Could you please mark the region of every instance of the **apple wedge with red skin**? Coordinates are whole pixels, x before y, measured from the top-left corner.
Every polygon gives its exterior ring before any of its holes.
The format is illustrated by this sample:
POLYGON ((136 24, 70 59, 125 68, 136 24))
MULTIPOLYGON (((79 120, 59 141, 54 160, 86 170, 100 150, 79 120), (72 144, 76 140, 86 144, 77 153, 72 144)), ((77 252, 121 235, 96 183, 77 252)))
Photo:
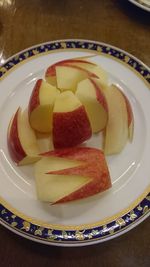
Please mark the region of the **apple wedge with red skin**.
MULTIPOLYGON (((101 83, 107 84, 108 82, 108 75, 106 71, 100 66, 90 61, 89 61, 92 56, 88 56, 86 57, 76 58, 64 60, 60 61, 55 63, 49 67, 48 68, 45 74, 45 77, 46 81, 53 85, 58 85, 59 88, 62 88, 62 90, 67 89, 69 88, 63 85, 59 79, 59 78, 56 77, 56 67, 62 66, 75 67, 78 69, 76 70, 84 70, 84 75, 78 72, 78 80, 80 77, 80 81, 83 75, 83 78, 94 77, 96 77, 100 79, 101 81, 101 83), (58 80, 58 84, 57 82, 58 80)), ((72 86, 72 84, 69 89, 74 87, 72 86)), ((77 77, 77 72, 76 75, 77 77)), ((71 89, 74 90, 76 89, 71 89)))
POLYGON ((128 124, 129 136, 129 140, 131 143, 133 139, 134 129, 134 118, 132 108, 129 100, 125 94, 121 91, 125 99, 127 111, 128 117, 128 124))
POLYGON ((101 84, 105 85, 104 86, 108 84, 108 73, 99 65, 89 64, 87 64, 92 62, 82 63, 78 62, 74 62, 73 64, 73 62, 68 65, 72 66, 71 65, 78 68, 81 68, 90 73, 90 75, 86 78, 94 77, 94 76, 99 79, 100 79, 101 84))
MULTIPOLYGON (((57 85, 56 76, 56 68, 57 66, 74 65, 78 63, 79 65, 80 63, 80 68, 83 64, 85 67, 85 64, 89 66, 94 66, 92 67, 96 66, 95 64, 86 60, 86 57, 82 57, 80 58, 76 58, 63 60, 55 63, 48 67, 47 71, 46 69, 45 77, 46 81, 51 84, 55 86, 57 85)), ((88 56, 87 59, 89 58, 88 56)))
POLYGON ((34 87, 29 101, 28 110, 30 123, 32 128, 37 131, 43 133, 47 133, 51 132, 52 126, 52 115, 53 107, 56 96, 60 93, 58 89, 41 79, 39 79, 36 83, 34 87))
POLYGON ((105 191, 111 187, 111 181, 110 176, 107 165, 104 155, 102 151, 94 148, 82 147, 75 147, 73 148, 63 149, 47 152, 41 155, 45 158, 42 158, 36 165, 36 180, 37 186, 38 196, 40 196, 40 200, 49 201, 51 200, 51 204, 62 203, 82 199, 96 194, 105 191), (58 189, 58 178, 61 183, 61 188, 58 189), (45 170, 46 174, 42 174, 45 170), (68 183, 65 182, 68 178, 68 183), (67 184, 70 183, 70 188, 67 184), (42 172, 40 173, 41 168, 42 172))
POLYGON ((125 97, 118 87, 112 85, 106 90, 105 91, 105 96, 107 100, 108 108, 108 122, 106 127, 104 145, 104 151, 106 155, 116 154, 121 152, 125 146, 126 143, 128 139, 128 116, 125 97))
POLYGON ((76 92, 76 95, 81 102, 84 106, 88 115, 91 125, 93 134, 94 133, 96 133, 104 129, 106 126, 108 118, 108 110, 107 101, 103 92, 106 89, 99 82, 98 84, 98 79, 89 78, 84 80, 79 83, 78 84, 76 92))
POLYGON ((80 175, 76 175, 72 176, 68 175, 60 175, 54 174, 56 175, 46 174, 50 171, 57 171, 63 170, 68 168, 72 168, 81 165, 81 162, 76 160, 71 160, 63 158, 53 157, 45 157, 43 156, 35 165, 35 173, 34 171, 36 185, 37 195, 39 200, 54 203, 59 199, 69 194, 78 189, 89 182, 91 178, 87 177, 84 177, 80 175))
POLYGON ((89 77, 98 78, 98 76, 90 71, 89 71, 84 68, 77 66, 73 65, 69 64, 71 65, 65 64, 67 65, 57 66, 56 67, 56 71, 57 87, 62 91, 66 90, 70 90, 74 92, 75 92, 76 88, 77 88, 77 84, 81 81, 89 77))
POLYGON ((52 132, 54 148, 58 148, 71 147, 78 145, 90 138, 92 134, 92 131, 90 123, 86 112, 84 107, 75 95, 70 91, 65 91, 60 94, 56 99, 54 106, 53 115, 53 128, 52 132))
POLYGON ((7 141, 9 153, 13 161, 19 165, 24 165, 33 163, 40 159, 39 152, 40 152, 37 143, 36 137, 34 132, 30 126, 28 118, 28 113, 26 109, 22 114, 21 109, 22 108, 18 108, 13 118, 12 119, 8 128, 7 139, 7 141))

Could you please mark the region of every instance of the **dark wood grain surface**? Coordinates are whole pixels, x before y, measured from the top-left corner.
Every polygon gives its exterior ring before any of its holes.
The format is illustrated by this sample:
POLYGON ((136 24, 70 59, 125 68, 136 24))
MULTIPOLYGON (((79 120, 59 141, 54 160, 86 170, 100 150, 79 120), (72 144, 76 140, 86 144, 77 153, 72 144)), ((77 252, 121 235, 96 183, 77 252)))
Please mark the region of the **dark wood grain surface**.
MULTIPOLYGON (((4 0, 0 2, 0 62, 2 62, 10 56, 19 51, 32 45, 43 42, 52 40, 68 38, 75 38, 90 39, 105 42, 123 49, 131 53, 140 59, 148 65, 150 65, 150 13, 141 10, 130 3, 126 0, 123 1, 113 0, 34 0, 4 0)), ((0 229, 0 266, 43 266, 59 266, 63 267, 76 266, 80 267, 93 266, 134 267, 146 267, 150 266, 150 219, 147 219, 133 230, 118 238, 102 244, 79 248, 64 248, 41 245, 24 239, 12 233, 1 226, 0 229)))

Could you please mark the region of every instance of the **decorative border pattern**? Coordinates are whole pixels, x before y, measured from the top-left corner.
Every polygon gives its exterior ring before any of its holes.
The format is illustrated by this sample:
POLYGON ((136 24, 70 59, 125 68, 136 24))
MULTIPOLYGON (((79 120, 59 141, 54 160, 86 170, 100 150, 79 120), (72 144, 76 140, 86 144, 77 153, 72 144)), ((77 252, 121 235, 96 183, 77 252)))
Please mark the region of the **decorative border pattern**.
MULTIPOLYGON (((44 242, 52 244, 55 243, 62 243, 69 244, 81 243, 105 239, 110 236, 114 236, 118 233, 130 227, 135 223, 139 221, 144 217, 150 212, 150 191, 145 198, 133 209, 129 212, 118 218, 104 225, 100 225, 100 226, 82 230, 59 230, 41 227, 40 225, 34 224, 29 222, 18 216, 9 210, 2 204, 0 204, 0 220, 3 224, 8 226, 13 229, 31 238, 36 241, 36 239, 46 241, 44 242)), ((101 53, 105 55, 109 55, 127 64, 131 68, 137 72, 147 83, 150 83, 150 72, 146 66, 137 60, 133 57, 120 50, 115 48, 108 45, 103 44, 94 42, 78 40, 66 40, 58 42, 60 41, 43 44, 20 53, 10 59, 4 64, 0 68, 0 79, 4 78, 7 73, 22 62, 26 60, 39 54, 47 53, 50 51, 56 51, 62 49, 73 49, 80 50, 82 49, 90 51, 97 52, 101 53)))
POLYGON ((11 212, 2 205, 0 205, 0 220, 18 231, 22 231, 22 233, 29 235, 34 238, 42 239, 48 242, 63 242, 67 243, 88 241, 93 240, 103 239, 108 236, 113 235, 127 228, 147 214, 150 210, 150 192, 141 202, 141 203, 128 213, 121 217, 107 224, 97 227, 91 229, 77 230, 76 231, 72 230, 66 231, 62 230, 58 230, 41 227, 40 225, 36 225, 24 220, 20 217, 17 216, 11 212))
POLYGON ((99 43, 80 41, 64 41, 60 42, 51 42, 47 44, 43 45, 43 44, 36 47, 37 48, 32 48, 28 50, 13 57, 0 67, 0 79, 10 70, 15 66, 21 62, 25 60, 35 56, 35 55, 40 54, 46 53, 50 51, 56 51, 62 49, 86 49, 90 51, 96 51, 102 53, 106 55, 110 55, 124 62, 129 66, 135 70, 149 83, 150 83, 150 73, 144 65, 139 63, 137 60, 127 55, 122 51, 116 50, 115 48, 99 43))

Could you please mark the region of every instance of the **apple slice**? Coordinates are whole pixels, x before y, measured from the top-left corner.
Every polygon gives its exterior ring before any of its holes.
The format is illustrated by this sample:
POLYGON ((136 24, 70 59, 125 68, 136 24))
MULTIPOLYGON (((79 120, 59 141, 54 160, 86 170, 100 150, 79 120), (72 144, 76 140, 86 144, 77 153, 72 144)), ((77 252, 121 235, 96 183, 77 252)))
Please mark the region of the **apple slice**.
POLYGON ((86 78, 90 77, 97 78, 97 76, 91 72, 86 70, 83 68, 71 65, 66 65, 64 66, 58 66, 56 67, 56 71, 57 85, 60 90, 61 88, 61 91, 67 90, 71 90, 71 91, 75 92, 77 85, 80 81, 85 79, 86 78))
POLYGON ((75 95, 70 91, 66 91, 62 93, 56 98, 56 100, 54 105, 53 118, 53 140, 54 148, 57 148, 70 147, 78 145, 90 138, 92 134, 92 132, 89 120, 86 112, 84 107, 75 95))
POLYGON ((108 117, 108 111, 107 102, 104 93, 103 94, 104 89, 102 85, 98 84, 97 85, 96 79, 89 78, 84 80, 79 83, 78 84, 76 92, 76 95, 81 102, 84 106, 88 115, 92 129, 92 133, 96 133, 104 129, 106 125, 108 117))
POLYGON ((79 63, 79 64, 81 63, 80 67, 85 64, 86 64, 88 68, 89 65, 89 69, 87 70, 90 70, 90 66, 95 66, 97 65, 91 62, 89 62, 86 60, 93 56, 87 56, 89 57, 84 57, 78 58, 68 59, 57 62, 48 67, 47 71, 46 69, 45 77, 46 81, 51 84, 55 86, 57 85, 56 76, 56 67, 58 66, 62 66, 71 64, 74 65, 75 63, 79 63))
MULTIPOLYGON (((93 64, 89 64, 93 62, 79 62, 75 61, 77 62, 70 62, 69 65, 71 66, 75 66, 83 69, 93 74, 93 78, 94 76, 100 79, 101 84, 107 85, 108 83, 108 75, 106 71, 99 65, 93 64)), ((88 76, 91 77, 92 77, 92 75, 88 76)))
POLYGON ((33 163, 40 159, 39 153, 39 149, 37 143, 36 137, 34 132, 30 126, 28 118, 28 113, 26 109, 22 114, 21 112, 21 108, 18 108, 18 109, 11 121, 8 130, 8 135, 7 139, 8 149, 11 157, 13 161, 17 163, 19 165, 24 165, 33 163))
MULTIPOLYGON (((63 66, 73 67, 73 66, 77 68, 78 69, 82 69, 82 72, 84 69, 84 72, 88 72, 86 76, 84 76, 85 78, 93 76, 94 77, 100 78, 101 83, 107 84, 108 82, 108 75, 106 71, 99 65, 98 65, 88 60, 90 60, 92 56, 88 56, 86 57, 76 58, 59 61, 60 62, 55 63, 49 67, 48 68, 46 72, 45 77, 46 81, 51 84, 56 86, 57 85, 56 72, 56 67, 63 66)), ((76 72, 76 76, 74 79, 76 80, 79 75, 80 75, 81 78, 81 73, 79 74, 79 72, 76 72)), ((66 87, 61 89, 70 89, 72 86, 70 88, 66 87)), ((61 88, 61 84, 59 84, 58 87, 61 88)), ((74 87, 77 85, 73 85, 74 87)), ((75 90, 74 88, 73 90, 75 90)), ((67 70, 66 71, 67 73, 67 70)), ((66 73, 65 74, 66 76, 66 73)), ((75 73, 74 74, 75 76, 75 73)))
POLYGON ((46 81, 51 84, 56 86, 57 85, 56 76, 56 67, 59 66, 75 66, 91 72, 100 78, 101 82, 103 82, 106 84, 108 81, 108 75, 106 71, 99 65, 96 65, 96 63, 90 61, 91 57, 93 57, 93 55, 91 56, 82 57, 76 58, 68 59, 57 62, 48 67, 47 71, 46 69, 45 77, 46 81))
POLYGON ((105 95, 107 100, 108 108, 108 121, 106 129, 105 138, 104 150, 105 154, 109 155, 111 154, 120 153, 124 147, 127 141, 128 137, 128 117, 125 98, 124 97, 122 93, 116 86, 112 85, 111 85, 108 90, 105 91, 105 95))
POLYGON ((111 182, 109 173, 103 152, 97 149, 84 147, 76 147, 62 150, 51 151, 44 154, 45 158, 42 158, 35 166, 35 170, 36 184, 38 196, 40 200, 45 201, 49 201, 54 204, 57 203, 63 203, 88 197, 101 192, 111 187, 111 182))
MULTIPOLYGON (((122 93, 125 99, 127 111, 128 117, 128 123, 129 139, 131 143, 133 139, 134 129, 134 118, 132 108, 128 98, 127 97, 124 93, 120 90, 122 93)), ((118 86, 117 88, 119 89, 118 86)))
POLYGON ((94 73, 100 80, 101 84, 105 85, 104 86, 108 84, 108 73, 99 65, 97 66, 96 66, 92 69, 92 73, 94 73))
POLYGON ((32 92, 30 99, 28 108, 29 116, 30 123, 32 128, 39 132, 46 133, 50 132, 52 128, 52 115, 53 107, 56 96, 60 93, 58 89, 41 79, 39 79, 36 83, 32 92))
POLYGON ((54 203, 63 196, 70 194, 74 191, 88 183, 91 179, 87 177, 83 177, 80 175, 75 175, 71 177, 71 176, 67 175, 47 174, 48 171, 57 171, 62 170, 68 168, 72 168, 80 165, 80 162, 72 160, 63 159, 54 157, 45 157, 35 164, 35 174, 36 184, 38 199, 42 201, 47 201, 53 203, 54 203))

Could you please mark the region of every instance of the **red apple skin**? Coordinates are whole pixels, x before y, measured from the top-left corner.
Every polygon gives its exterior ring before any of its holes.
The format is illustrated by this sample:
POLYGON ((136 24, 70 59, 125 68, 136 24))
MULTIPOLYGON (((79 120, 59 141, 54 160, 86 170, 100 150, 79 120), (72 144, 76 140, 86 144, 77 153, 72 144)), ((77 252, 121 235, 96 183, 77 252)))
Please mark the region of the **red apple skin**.
POLYGON ((56 67, 59 66, 68 65, 70 63, 77 63, 75 62, 80 63, 85 63, 93 65, 95 65, 94 63, 90 62, 80 59, 66 59, 68 60, 63 60, 58 62, 54 64, 49 67, 48 68, 45 75, 47 77, 52 76, 56 76, 56 67))
POLYGON ((91 178, 91 181, 83 187, 79 189, 67 196, 61 199, 54 203, 52 204, 68 202, 71 201, 88 197, 104 191, 108 189, 112 186, 110 176, 105 158, 103 152, 100 150, 92 148, 82 148, 78 147, 71 149, 59 150, 54 151, 45 153, 45 155, 62 157, 77 160, 81 160, 83 165, 63 170, 57 171, 48 172, 48 174, 67 175, 78 175, 85 176, 91 178))
POLYGON ((80 105, 80 107, 73 111, 69 112, 57 113, 58 112, 53 113, 53 140, 54 148, 59 148, 70 147, 78 145, 90 138, 92 134, 91 126, 84 107, 80 105))
POLYGON ((58 203, 62 203, 84 198, 89 197, 102 192, 110 188, 111 186, 110 177, 108 177, 108 172, 106 171, 101 172, 103 173, 98 172, 101 170, 97 168, 90 165, 92 164, 86 164, 85 166, 81 167, 79 167, 79 172, 74 169, 76 168, 69 169, 68 172, 64 170, 64 172, 58 173, 56 174, 73 175, 77 175, 75 174, 91 177, 92 180, 82 188, 61 199, 54 203, 54 204, 58 203), (70 169, 70 173, 69 171, 70 169))
POLYGON ((106 99, 104 95, 97 84, 96 83, 93 79, 89 78, 89 79, 93 85, 95 89, 97 99, 99 103, 103 106, 104 110, 108 113, 108 107, 106 99))
POLYGON ((98 160, 100 160, 100 157, 103 157, 104 155, 102 151, 98 149, 94 148, 86 147, 70 147, 72 148, 57 149, 43 153, 40 155, 47 157, 51 156, 58 157, 75 160, 92 162, 98 160))
POLYGON ((37 81, 33 89, 32 93, 30 97, 28 109, 29 113, 29 116, 33 110, 38 106, 39 106, 40 102, 39 95, 40 86, 41 88, 42 79, 41 79, 37 80, 37 81))
POLYGON ((22 147, 19 139, 18 130, 18 117, 19 107, 15 114, 10 125, 8 129, 7 140, 8 149, 11 157, 13 161, 17 163, 18 164, 26 155, 26 154, 22 147))

